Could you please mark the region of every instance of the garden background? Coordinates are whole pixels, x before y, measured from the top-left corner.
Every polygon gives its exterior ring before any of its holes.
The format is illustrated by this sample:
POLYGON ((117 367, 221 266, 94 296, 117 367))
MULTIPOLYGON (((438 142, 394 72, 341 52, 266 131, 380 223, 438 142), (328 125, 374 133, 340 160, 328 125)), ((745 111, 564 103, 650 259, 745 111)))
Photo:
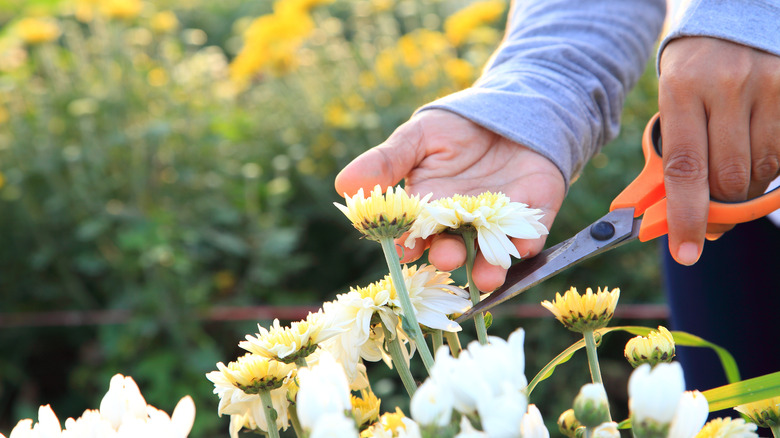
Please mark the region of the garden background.
MULTIPOLYGON (((236 343, 275 317, 296 319, 352 286, 369 284, 386 273, 379 245, 363 240, 331 202, 342 200, 332 187, 335 174, 357 154, 382 141, 419 106, 441 95, 469 86, 501 38, 507 2, 499 0, 279 0, 275 6, 268 0, 1 0, 0 5, 0 351, 0 431, 8 433, 19 418, 36 418, 38 405, 50 403, 62 420, 98 406, 113 373, 132 375, 149 403, 169 412, 181 396, 192 394, 198 410, 193 437, 227 436, 227 419, 216 416, 217 398, 204 374, 241 354, 236 343)), ((504 336, 517 326, 525 326, 528 376, 578 338, 545 314, 538 302, 570 287, 621 287, 618 314, 643 320, 630 322, 656 326, 665 317, 657 246, 635 243, 597 257, 534 288, 497 313, 491 333, 504 336)), ((652 60, 638 87, 628 96, 621 135, 592 160, 569 194, 547 242, 560 242, 605 213, 612 198, 639 172, 642 164, 640 139, 645 123, 657 108, 652 60)), ((553 424, 588 377, 583 353, 571 361, 580 363, 542 383, 534 394, 545 418, 553 424)), ((601 346, 602 366, 609 392, 624 395, 629 369, 622 361, 623 338, 616 334, 601 346)), ((405 399, 399 383, 380 366, 374 388, 386 411, 405 399)), ((618 417, 626 400, 613 395, 618 417)), ((463 342, 473 336, 473 328, 466 326, 463 342)))

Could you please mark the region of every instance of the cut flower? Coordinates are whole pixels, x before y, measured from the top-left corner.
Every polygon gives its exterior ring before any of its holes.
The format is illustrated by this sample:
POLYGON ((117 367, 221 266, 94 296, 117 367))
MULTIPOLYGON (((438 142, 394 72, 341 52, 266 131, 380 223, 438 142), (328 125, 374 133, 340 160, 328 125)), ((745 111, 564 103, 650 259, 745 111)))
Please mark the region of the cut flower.
POLYGON ((619 298, 620 290, 616 288, 609 292, 608 288, 600 289, 594 294, 591 288, 587 288, 585 295, 580 295, 575 287, 571 287, 562 297, 558 292, 553 302, 545 300, 541 304, 551 312, 564 326, 573 331, 579 332, 592 331, 605 327, 612 317, 619 298))
POLYGON ((548 234, 548 229, 538 221, 543 215, 541 210, 529 208, 527 204, 512 201, 502 193, 485 192, 477 196, 454 195, 453 197, 438 199, 425 205, 418 219, 412 226, 404 245, 414 249, 415 239, 428 237, 449 230, 455 231, 467 227, 473 227, 476 231, 479 248, 487 261, 491 264, 507 268, 511 265, 510 255, 520 259, 520 255, 510 238, 533 239, 548 234))
POLYGON ((361 232, 367 238, 378 241, 385 238, 395 239, 401 236, 404 232, 408 231, 420 213, 424 205, 432 194, 427 195, 421 200, 418 195, 410 196, 401 187, 388 187, 386 193, 382 193, 381 186, 376 185, 369 197, 365 198, 362 187, 353 197, 345 196, 346 206, 338 203, 334 203, 350 220, 355 228, 361 232))

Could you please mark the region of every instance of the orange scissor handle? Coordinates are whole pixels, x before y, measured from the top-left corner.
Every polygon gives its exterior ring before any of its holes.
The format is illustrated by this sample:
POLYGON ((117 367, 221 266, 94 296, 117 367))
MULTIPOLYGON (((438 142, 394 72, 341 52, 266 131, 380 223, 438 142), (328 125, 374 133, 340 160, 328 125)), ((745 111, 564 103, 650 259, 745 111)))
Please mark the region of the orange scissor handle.
MULTIPOLYGON (((638 240, 645 242, 668 233, 667 213, 665 191, 663 181, 663 169, 660 148, 661 141, 659 116, 657 113, 649 122, 644 132, 642 144, 645 158, 645 166, 637 178, 616 197, 610 207, 610 211, 619 208, 633 207, 635 217, 643 215, 638 240)), ((749 200, 733 203, 713 201, 709 202, 708 224, 734 224, 746 222, 765 216, 780 208, 780 188, 776 188, 770 192, 749 200)))

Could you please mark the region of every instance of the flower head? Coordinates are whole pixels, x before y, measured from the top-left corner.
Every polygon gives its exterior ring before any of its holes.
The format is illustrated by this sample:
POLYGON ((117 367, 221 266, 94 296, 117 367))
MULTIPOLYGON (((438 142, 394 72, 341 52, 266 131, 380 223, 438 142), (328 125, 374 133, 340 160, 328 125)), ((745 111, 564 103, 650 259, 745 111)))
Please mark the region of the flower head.
POLYGON ((756 424, 745 422, 742 418, 734 419, 728 418, 716 418, 707 423, 695 437, 700 438, 758 438, 758 434, 755 432, 757 428, 756 424))
POLYGON ((562 297, 558 292, 553 302, 545 300, 541 304, 553 313, 556 318, 565 326, 572 331, 581 332, 590 331, 605 327, 612 317, 619 298, 620 290, 616 288, 609 292, 608 288, 600 289, 594 294, 591 288, 587 288, 585 295, 580 295, 575 287, 571 287, 562 297))
POLYGON ((629 340, 626 344, 624 354, 628 361, 635 368, 643 363, 648 363, 652 366, 660 362, 671 362, 675 354, 675 343, 672 335, 664 326, 659 326, 657 331, 650 332, 647 337, 638 336, 629 340))
POLYGON ((360 427, 376 422, 379 418, 379 412, 381 400, 372 392, 369 390, 364 389, 360 391, 360 396, 352 395, 351 398, 352 414, 355 419, 355 423, 360 427))
POLYGON ((428 237, 446 230, 459 230, 466 227, 472 227, 476 230, 478 243, 480 250, 490 264, 497 265, 507 268, 511 265, 510 255, 520 259, 520 255, 509 237, 528 239, 537 238, 548 233, 546 227, 538 221, 543 215, 541 210, 529 208, 526 204, 511 201, 504 193, 485 192, 477 196, 456 195, 450 198, 443 198, 430 202, 425 206, 418 219, 412 226, 405 245, 410 248, 415 247, 415 239, 428 237))
POLYGON ((577 429, 584 426, 577 420, 575 414, 574 409, 568 409, 562 413, 559 417, 557 422, 559 429, 560 433, 569 438, 574 438, 577 434, 577 429))
MULTIPOLYGON (((465 311, 472 304, 468 299, 468 293, 462 289, 453 285, 449 273, 437 271, 433 265, 410 266, 406 265, 402 270, 406 288, 409 294, 418 322, 423 325, 430 328, 453 332, 461 331, 461 326, 457 323, 449 319, 448 315, 465 311)), ((393 297, 397 297, 397 292, 389 275, 384 278, 383 287, 390 291, 393 297)), ((390 303, 395 305, 394 309, 398 315, 402 314, 400 300, 395 299, 390 303)))
POLYGON ((323 352, 320 357, 317 364, 308 368, 300 369, 298 374, 299 388, 296 399, 296 409, 302 426, 311 431, 321 418, 330 414, 343 414, 351 409, 351 405, 349 384, 343 368, 329 353, 323 352))
POLYGON ((772 398, 744 404, 734 407, 737 411, 749 417, 751 421, 762 427, 770 428, 780 426, 780 396, 772 398))
POLYGON ((268 391, 279 388, 290 378, 294 370, 295 366, 268 359, 258 355, 249 353, 239 358, 234 362, 230 362, 226 367, 221 361, 217 365, 218 369, 230 383, 245 393, 250 394, 257 394, 261 391, 268 391))
POLYGON ((430 198, 430 194, 421 199, 416 195, 411 197, 401 187, 388 187, 386 193, 382 193, 381 187, 377 184, 369 197, 365 199, 362 187, 354 196, 350 197, 345 194, 346 206, 338 203, 334 203, 350 220, 355 228, 359 230, 364 236, 372 240, 380 240, 384 238, 397 238, 410 229, 413 223, 417 218, 426 202, 430 198))
POLYGON ((576 418, 581 424, 587 427, 593 428, 603 423, 608 422, 610 417, 607 396, 604 387, 601 383, 591 383, 583 386, 574 401, 574 410, 576 418))
POLYGON ((278 319, 274 320, 272 327, 268 330, 258 325, 259 332, 254 336, 247 335, 246 340, 239 343, 240 347, 250 352, 266 358, 278 360, 285 363, 292 363, 299 359, 308 357, 317 347, 319 343, 341 332, 340 328, 333 326, 333 319, 319 310, 317 313, 309 313, 305 320, 291 323, 289 327, 281 327, 278 319))
POLYGON ((16 31, 21 39, 28 44, 39 44, 52 41, 56 39, 60 36, 61 32, 59 25, 53 19, 47 18, 25 18, 18 21, 16 25, 16 31))

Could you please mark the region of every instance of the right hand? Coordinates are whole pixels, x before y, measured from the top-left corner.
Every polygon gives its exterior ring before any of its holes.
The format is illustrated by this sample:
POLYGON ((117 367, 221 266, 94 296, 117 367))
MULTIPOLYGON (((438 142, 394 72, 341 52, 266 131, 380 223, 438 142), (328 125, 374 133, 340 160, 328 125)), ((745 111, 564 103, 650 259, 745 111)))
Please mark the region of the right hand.
MULTIPOLYGON (((383 188, 396 185, 402 178, 406 180, 405 189, 408 193, 424 195, 433 192, 433 199, 451 196, 455 194, 476 195, 486 191, 503 192, 514 202, 521 202, 542 210, 544 215, 541 221, 549 230, 562 203, 565 193, 565 182, 559 170, 550 160, 526 147, 490 131, 452 112, 434 109, 420 112, 400 127, 383 143, 360 155, 342 170, 336 178, 335 184, 338 194, 352 196, 361 188, 369 193, 377 183, 383 188)), ((420 257, 426 248, 430 248, 428 258, 439 270, 450 271, 464 264, 466 257, 465 247, 460 236, 445 233, 419 242, 414 249, 404 248, 402 262, 410 262, 420 257)), ((503 268, 490 264, 478 253, 473 272, 474 282, 478 289, 489 292, 503 284, 507 272, 503 268)), ((533 240, 512 239, 521 257, 532 257, 542 250, 546 236, 533 240)), ((403 237, 398 243, 403 244, 403 237)))

